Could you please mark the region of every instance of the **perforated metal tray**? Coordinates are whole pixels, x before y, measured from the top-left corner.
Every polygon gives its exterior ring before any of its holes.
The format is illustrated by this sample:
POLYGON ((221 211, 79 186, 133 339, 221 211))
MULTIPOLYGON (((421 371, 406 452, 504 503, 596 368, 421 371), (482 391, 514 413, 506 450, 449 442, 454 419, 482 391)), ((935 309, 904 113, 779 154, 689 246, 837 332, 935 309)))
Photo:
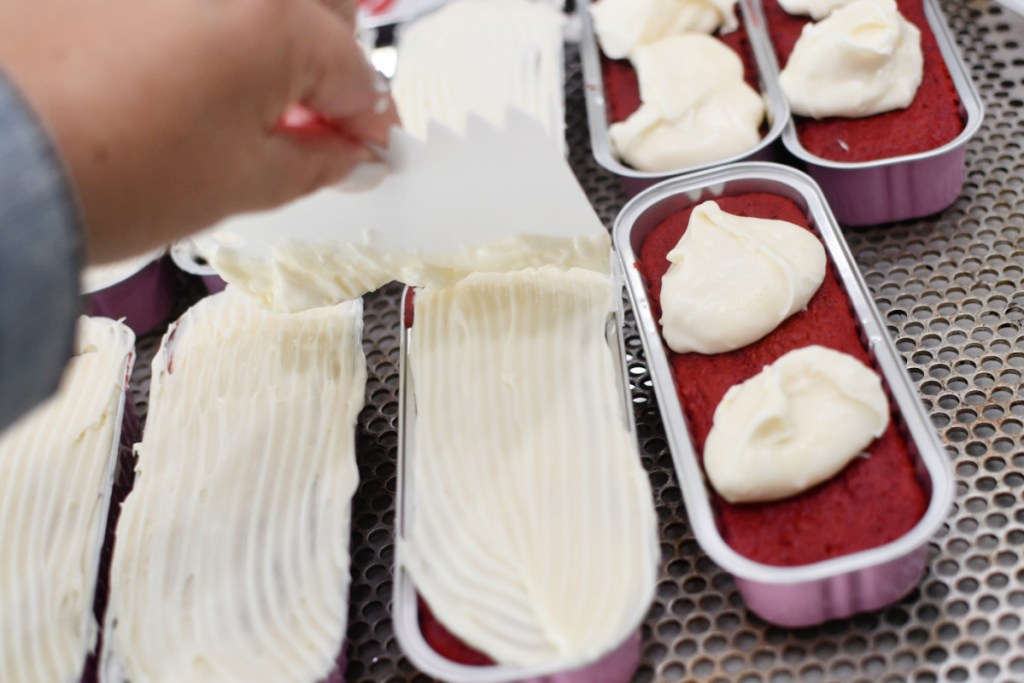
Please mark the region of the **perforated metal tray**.
MULTIPOLYGON (((689 528, 634 324, 627 313, 626 342, 641 451, 653 485, 660 522, 663 561, 656 600, 644 625, 644 658, 635 680, 764 683, 847 681, 995 681, 1024 682, 1024 290, 1024 49, 1024 20, 989 0, 943 0, 942 6, 985 103, 987 119, 968 147, 968 180, 961 198, 943 213, 926 219, 846 233, 852 250, 949 454, 957 478, 955 510, 930 547, 930 570, 917 592, 885 611, 797 631, 771 627, 745 611, 731 578, 701 553, 689 528)), ((401 654, 391 624, 398 364, 401 287, 392 285, 366 298, 364 340, 368 366, 367 404, 358 424, 357 449, 361 480, 354 502, 348 680, 352 683, 426 681, 401 654)), ((578 58, 570 49, 568 62, 567 123, 572 165, 608 227, 625 201, 618 180, 597 166, 589 150, 578 58)), ((133 386, 140 413, 144 414, 150 359, 160 339, 141 339, 133 386)), ((203 292, 198 282, 182 280, 182 307, 203 292)))

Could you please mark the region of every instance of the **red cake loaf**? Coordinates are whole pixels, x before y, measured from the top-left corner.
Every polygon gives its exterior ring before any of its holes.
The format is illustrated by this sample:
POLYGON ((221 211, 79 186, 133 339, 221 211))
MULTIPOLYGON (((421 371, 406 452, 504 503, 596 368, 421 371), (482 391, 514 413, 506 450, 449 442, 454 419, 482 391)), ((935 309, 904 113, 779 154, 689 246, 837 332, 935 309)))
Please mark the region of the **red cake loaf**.
MULTIPOLYGON (((791 566, 812 563, 882 545, 908 532, 922 518, 929 501, 916 476, 905 442, 891 421, 885 433, 870 446, 867 458, 857 458, 837 476, 798 496, 770 503, 730 504, 713 492, 713 504, 724 539, 734 550, 753 560, 770 565, 791 566)), ((696 452, 700 458, 713 421, 714 411, 729 388, 752 377, 787 352, 813 343, 844 352, 869 365, 869 356, 863 347, 848 299, 829 265, 822 285, 805 310, 789 318, 764 339, 736 351, 708 356, 695 353, 669 354, 675 383, 696 452)), ((691 209, 669 216, 648 235, 640 251, 640 268, 645 279, 656 319, 660 319, 661 280, 670 265, 666 257, 687 228, 691 209)), ((724 211, 743 216, 785 220, 809 229, 808 219, 792 201, 772 194, 750 194, 716 200, 724 211)))
MULTIPOLYGON (((964 128, 959 98, 946 65, 924 13, 923 0, 896 0, 900 13, 920 30, 924 62, 922 82, 910 107, 863 118, 832 117, 820 120, 798 116, 794 117, 799 140, 807 151, 822 158, 845 162, 871 161, 923 152, 938 148, 956 138, 964 128)), ((776 0, 762 0, 769 34, 774 47, 780 68, 784 68, 796 42, 809 19, 788 14, 776 0)))
MULTIPOLYGON (((629 60, 610 60, 602 52, 601 59, 602 75, 609 123, 617 123, 623 121, 639 108, 640 104, 639 84, 636 72, 629 60)), ((757 70, 746 29, 741 23, 738 30, 716 37, 738 54, 743 62, 745 79, 750 86, 759 91, 757 70)))

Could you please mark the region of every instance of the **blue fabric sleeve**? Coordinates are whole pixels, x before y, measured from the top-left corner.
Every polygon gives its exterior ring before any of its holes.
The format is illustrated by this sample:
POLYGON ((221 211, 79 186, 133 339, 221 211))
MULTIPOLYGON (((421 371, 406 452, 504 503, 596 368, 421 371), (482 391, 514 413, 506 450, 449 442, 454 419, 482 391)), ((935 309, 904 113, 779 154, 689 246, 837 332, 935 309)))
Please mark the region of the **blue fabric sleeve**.
POLYGON ((74 196, 61 161, 46 132, 11 82, 0 72, 0 432, 56 389, 71 353, 76 319, 80 311, 79 274, 81 267, 81 238, 74 196))

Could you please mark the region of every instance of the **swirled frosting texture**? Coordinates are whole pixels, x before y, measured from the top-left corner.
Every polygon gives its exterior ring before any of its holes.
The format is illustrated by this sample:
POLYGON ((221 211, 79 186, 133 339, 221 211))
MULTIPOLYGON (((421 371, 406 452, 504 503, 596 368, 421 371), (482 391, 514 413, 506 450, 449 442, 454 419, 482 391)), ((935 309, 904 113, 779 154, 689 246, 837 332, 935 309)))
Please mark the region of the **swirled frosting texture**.
POLYGON ((836 10, 823 21, 805 26, 780 76, 780 84, 789 101, 793 113, 818 119, 834 116, 858 118, 907 107, 912 102, 923 77, 923 58, 920 31, 900 14, 894 0, 857 0, 836 10))
POLYGON ((668 346, 678 353, 694 352, 712 354, 735 350, 764 337, 790 316, 806 307, 824 279, 826 258, 823 246, 811 232, 789 222, 738 216, 724 212, 713 200, 695 207, 683 236, 666 257, 672 263, 662 280, 661 299, 663 336, 668 346))
POLYGON ((392 83, 392 91, 405 130, 426 139, 430 123, 435 122, 457 132, 464 132, 469 114, 475 114, 495 125, 502 125, 507 107, 515 107, 542 124, 558 150, 563 148, 564 107, 563 102, 563 15, 546 3, 523 0, 456 0, 436 12, 414 22, 400 36, 398 51, 398 68, 392 83))
POLYGON ((750 149, 760 142, 760 126, 765 109, 761 96, 745 82, 742 61, 736 53, 719 40, 702 34, 688 34, 668 38, 637 50, 633 59, 639 81, 641 106, 624 121, 610 125, 609 133, 613 151, 633 167, 645 171, 666 171, 726 158, 750 149))
POLYGON ((414 584, 440 621, 461 639, 502 663, 574 668, 615 648, 638 626, 652 598, 658 555, 651 490, 624 414, 624 401, 617 369, 604 334, 614 303, 610 278, 590 271, 544 268, 513 273, 472 275, 449 289, 421 289, 416 295, 411 360, 417 414, 411 466, 415 514, 398 550, 414 584))
POLYGON ((833 477, 885 430, 889 420, 888 403, 878 375, 852 356, 819 346, 810 346, 789 352, 754 377, 730 389, 716 409, 712 428, 705 443, 704 467, 711 484, 730 503, 773 501, 795 495, 833 477))
POLYGON ((361 303, 357 302, 290 315, 265 312, 235 293, 228 292, 207 298, 192 308, 166 338, 154 361, 148 421, 138 452, 137 480, 119 519, 105 628, 102 673, 104 681, 156 682, 255 681, 311 683, 327 677, 344 639, 348 609, 350 505, 358 477, 354 455, 354 423, 363 403, 366 372, 361 346, 361 303))
POLYGON ((134 336, 124 325, 104 318, 83 318, 79 320, 75 351, 56 395, 0 436, 0 556, 0 680, 21 683, 70 683, 79 681, 88 652, 95 646, 97 630, 92 610, 100 553, 108 513, 120 426, 118 418, 134 336))
POLYGON ((638 48, 657 42, 661 39, 686 33, 712 34, 721 27, 725 30, 735 30, 738 26, 735 11, 735 0, 601 0, 590 7, 595 31, 602 50, 610 59, 620 59, 632 56, 638 48))

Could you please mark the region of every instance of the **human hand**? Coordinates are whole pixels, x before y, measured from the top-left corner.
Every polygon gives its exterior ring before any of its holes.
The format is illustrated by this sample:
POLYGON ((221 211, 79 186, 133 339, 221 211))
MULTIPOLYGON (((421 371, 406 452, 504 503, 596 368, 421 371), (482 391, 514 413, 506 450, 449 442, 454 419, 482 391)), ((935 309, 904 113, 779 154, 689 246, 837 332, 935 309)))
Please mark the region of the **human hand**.
POLYGON ((67 166, 80 205, 89 262, 100 263, 159 246, 238 211, 268 208, 342 178, 358 163, 376 158, 366 143, 385 146, 389 128, 398 121, 391 99, 375 90, 375 77, 356 43, 351 0, 8 0, 0 3, 0 64, 18 85, 51 132, 67 166), (316 111, 331 127, 298 132, 280 124, 281 116, 295 103, 316 111))

